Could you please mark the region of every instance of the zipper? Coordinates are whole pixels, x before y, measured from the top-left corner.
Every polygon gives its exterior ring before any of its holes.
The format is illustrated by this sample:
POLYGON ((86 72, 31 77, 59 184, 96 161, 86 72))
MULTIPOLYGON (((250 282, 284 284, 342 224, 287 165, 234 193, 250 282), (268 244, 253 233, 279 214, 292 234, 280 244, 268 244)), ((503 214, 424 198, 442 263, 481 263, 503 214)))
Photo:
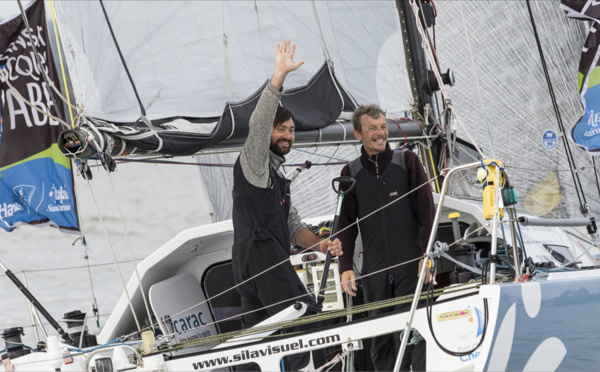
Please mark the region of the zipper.
MULTIPOLYGON (((384 215, 383 216, 383 211, 384 210, 380 211, 381 224, 383 232, 384 246, 385 255, 386 261, 386 267, 390 267, 389 248, 387 234, 384 215)), ((379 187, 380 175, 379 176, 378 158, 379 154, 375 155, 375 160, 369 158, 369 160, 375 164, 376 176, 378 192, 377 192, 379 203, 379 209, 384 205, 383 203, 382 196, 383 186, 379 187)), ((392 275, 389 275, 390 285, 393 283, 393 279, 392 275)), ((385 183, 382 179, 381 181, 385 186, 385 183)))

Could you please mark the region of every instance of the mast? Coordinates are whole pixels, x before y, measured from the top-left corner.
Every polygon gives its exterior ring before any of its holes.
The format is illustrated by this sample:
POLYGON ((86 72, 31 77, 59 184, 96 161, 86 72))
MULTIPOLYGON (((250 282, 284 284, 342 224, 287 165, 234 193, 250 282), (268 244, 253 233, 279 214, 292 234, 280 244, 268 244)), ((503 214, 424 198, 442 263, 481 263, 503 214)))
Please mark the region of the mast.
MULTIPOLYGON (((439 89, 431 68, 439 69, 439 66, 430 66, 422 47, 424 41, 418 31, 411 3, 416 1, 420 10, 419 14, 422 25, 426 29, 435 25, 435 11, 430 1, 414 0, 396 0, 396 6, 398 10, 403 37, 407 70, 410 77, 411 89, 415 102, 413 116, 422 120, 426 125, 425 129, 426 133, 430 133, 432 128, 437 124, 441 125, 439 111, 435 97, 435 92, 439 89)), ((422 154, 422 161, 426 166, 430 178, 437 176, 439 171, 437 166, 444 155, 444 145, 446 141, 446 137, 442 135, 432 141, 431 154, 422 154)), ((441 74, 445 84, 454 85, 453 71, 449 70, 445 73, 441 74)))

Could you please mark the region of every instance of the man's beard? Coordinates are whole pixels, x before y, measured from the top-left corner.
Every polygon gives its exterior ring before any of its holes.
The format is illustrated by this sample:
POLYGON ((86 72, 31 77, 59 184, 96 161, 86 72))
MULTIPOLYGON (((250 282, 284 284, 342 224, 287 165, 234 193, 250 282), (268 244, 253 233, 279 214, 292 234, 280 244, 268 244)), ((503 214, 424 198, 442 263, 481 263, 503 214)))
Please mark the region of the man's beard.
POLYGON ((292 143, 291 141, 285 140, 278 140, 277 142, 273 143, 271 143, 270 148, 271 151, 278 155, 278 156, 283 157, 291 151, 292 143), (286 142, 289 143, 289 147, 285 150, 283 150, 277 145, 282 142, 286 142))

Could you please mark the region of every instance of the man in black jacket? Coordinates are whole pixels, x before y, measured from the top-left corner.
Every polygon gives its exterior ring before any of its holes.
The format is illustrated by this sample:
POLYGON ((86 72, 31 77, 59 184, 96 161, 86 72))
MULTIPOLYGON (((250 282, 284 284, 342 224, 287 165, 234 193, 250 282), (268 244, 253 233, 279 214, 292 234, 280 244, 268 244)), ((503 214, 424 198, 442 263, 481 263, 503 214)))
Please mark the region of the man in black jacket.
MULTIPOLYGON (((232 264, 234 277, 237 284, 236 290, 240 293, 243 312, 242 321, 245 328, 251 327, 299 301, 312 305, 316 305, 289 261, 291 243, 326 253, 330 251, 333 256, 342 256, 342 247, 338 238, 332 242, 322 240, 303 224, 300 217, 292 204, 288 180, 282 175, 282 166, 285 161, 284 157, 291 149, 295 136, 295 124, 291 113, 278 104, 283 93, 283 83, 288 73, 296 70, 304 62, 293 62, 295 47, 288 41, 277 45, 275 72, 264 89, 250 120, 250 129, 244 148, 234 166, 233 205, 232 217, 234 228, 234 244, 232 250, 232 264)), ((296 371, 308 362, 306 352, 291 359, 291 368, 296 371)), ((314 352, 316 368, 326 362, 324 352, 314 352)), ((295 331, 307 330, 314 325, 297 326, 295 331)), ((314 314, 315 309, 310 307, 306 314, 314 314)))
MULTIPOLYGON (((356 187, 344 197, 340 216, 338 236, 344 248, 344 255, 339 259, 341 279, 345 292, 355 297, 356 286, 353 265, 354 248, 359 226, 363 245, 362 276, 381 270, 382 272, 361 279, 365 302, 370 303, 414 293, 423 259, 417 260, 425 251, 434 220, 435 210, 431 189, 422 165, 417 155, 411 151, 393 151, 387 143, 388 135, 387 122, 384 111, 375 104, 357 107, 352 118, 355 136, 362 144, 361 155, 342 169, 341 175, 353 177, 356 181, 356 187), (343 231, 347 226, 377 210, 378 212, 343 231), (390 268, 404 262, 408 264, 390 268), (393 204, 383 207, 396 199, 393 204)), ((376 337, 372 340, 371 355, 375 369, 381 371, 393 370, 400 343, 399 333, 376 337)), ((369 311, 369 317, 391 311, 391 307, 369 311)), ((401 369, 409 369, 409 362, 406 357, 401 369)), ((413 365, 413 370, 424 369, 424 365, 413 365)), ((393 310, 400 310, 402 306, 396 306, 393 310)))

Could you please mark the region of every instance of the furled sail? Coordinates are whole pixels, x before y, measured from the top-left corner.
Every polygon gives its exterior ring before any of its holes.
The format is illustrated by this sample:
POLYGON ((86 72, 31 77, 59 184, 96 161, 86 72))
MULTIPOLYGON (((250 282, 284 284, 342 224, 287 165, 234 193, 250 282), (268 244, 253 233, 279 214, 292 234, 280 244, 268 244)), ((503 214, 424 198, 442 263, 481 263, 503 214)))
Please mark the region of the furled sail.
POLYGON ((332 140, 341 141, 351 129, 334 123, 343 112, 351 112, 357 103, 379 103, 393 114, 411 111, 410 85, 404 55, 399 17, 393 1, 314 2, 304 1, 267 1, 245 2, 211 1, 152 1, 86 2, 58 1, 57 11, 76 99, 82 113, 96 129, 118 139, 112 149, 124 153, 147 151, 179 155, 192 153, 215 144, 241 144, 245 138, 248 116, 257 93, 273 71, 273 50, 276 43, 289 39, 298 45, 295 59, 305 61, 304 65, 286 80, 286 94, 282 100, 300 120, 299 130, 313 133, 307 141, 320 140, 323 128, 332 127, 337 134, 332 140), (115 41, 122 52, 123 60, 118 56, 115 41), (109 22, 114 32, 114 40, 109 29, 109 22), (153 124, 145 124, 142 116, 153 124), (133 86, 140 97, 137 101, 133 86))
POLYGON ((48 35, 43 0, 31 2, 26 10, 31 33, 31 39, 20 15, 0 24, 0 61, 3 71, 0 84, 2 99, 2 130, 0 140, 0 228, 10 231, 24 223, 33 224, 49 224, 66 231, 74 231, 79 230, 73 187, 73 180, 70 160, 62 155, 57 146, 56 141, 61 130, 59 122, 39 112, 24 102, 25 99, 41 110, 56 115, 63 110, 49 98, 49 89, 41 72, 30 41, 35 45, 42 64, 52 82, 58 86, 48 35))

